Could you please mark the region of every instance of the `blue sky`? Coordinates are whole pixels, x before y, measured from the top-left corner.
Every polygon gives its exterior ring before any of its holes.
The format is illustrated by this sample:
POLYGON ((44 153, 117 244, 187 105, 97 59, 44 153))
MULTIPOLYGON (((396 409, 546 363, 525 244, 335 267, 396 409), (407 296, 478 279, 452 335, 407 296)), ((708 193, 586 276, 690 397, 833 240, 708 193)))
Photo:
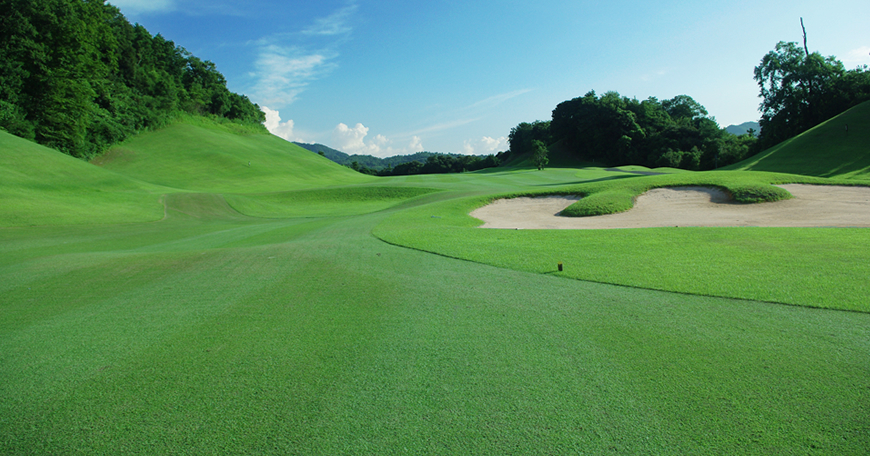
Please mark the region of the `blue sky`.
POLYGON ((857 1, 609 1, 461 1, 457 0, 399 1, 333 0, 308 1, 242 0, 109 0, 130 20, 181 45, 200 58, 213 61, 227 79, 230 90, 247 95, 267 112, 269 130, 287 140, 322 143, 346 152, 387 156, 422 151, 485 154, 507 149, 506 138, 511 128, 523 121, 548 120, 556 104, 594 90, 600 94, 612 90, 629 97, 666 99, 685 93, 706 107, 722 127, 757 119, 759 99, 752 68, 780 41, 802 41, 800 18, 804 17, 810 50, 837 57, 850 69, 870 62, 870 1, 857 1))

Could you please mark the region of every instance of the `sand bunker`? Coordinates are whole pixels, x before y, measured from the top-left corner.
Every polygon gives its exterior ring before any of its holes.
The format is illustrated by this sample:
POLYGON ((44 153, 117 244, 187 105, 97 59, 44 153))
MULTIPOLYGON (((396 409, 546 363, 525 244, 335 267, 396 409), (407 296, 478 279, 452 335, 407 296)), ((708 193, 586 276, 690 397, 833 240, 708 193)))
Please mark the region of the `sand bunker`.
POLYGON ((789 184, 780 186, 795 196, 790 200, 752 204, 730 203, 727 194, 718 189, 699 187, 679 187, 654 189, 638 197, 632 209, 622 213, 588 217, 563 217, 556 214, 577 201, 579 197, 550 196, 544 197, 503 199, 473 211, 471 215, 485 222, 482 228, 521 229, 593 229, 689 226, 726 227, 735 226, 782 227, 870 227, 870 187, 823 186, 815 185, 789 184))

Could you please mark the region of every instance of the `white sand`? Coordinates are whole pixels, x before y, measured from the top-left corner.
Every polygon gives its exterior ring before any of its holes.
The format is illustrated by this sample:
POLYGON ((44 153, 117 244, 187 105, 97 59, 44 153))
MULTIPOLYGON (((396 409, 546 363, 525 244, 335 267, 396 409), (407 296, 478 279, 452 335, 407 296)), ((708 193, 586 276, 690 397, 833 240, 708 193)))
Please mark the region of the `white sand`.
POLYGON ((730 203, 726 194, 718 189, 699 187, 682 187, 654 189, 638 197, 632 209, 622 213, 588 217, 563 217, 556 214, 576 201, 579 197, 546 196, 548 197, 503 199, 473 211, 470 215, 485 222, 481 228, 522 229, 593 229, 680 226, 707 226, 810 227, 870 227, 870 187, 829 186, 790 184, 780 186, 792 194, 794 198, 782 201, 751 204, 730 203))

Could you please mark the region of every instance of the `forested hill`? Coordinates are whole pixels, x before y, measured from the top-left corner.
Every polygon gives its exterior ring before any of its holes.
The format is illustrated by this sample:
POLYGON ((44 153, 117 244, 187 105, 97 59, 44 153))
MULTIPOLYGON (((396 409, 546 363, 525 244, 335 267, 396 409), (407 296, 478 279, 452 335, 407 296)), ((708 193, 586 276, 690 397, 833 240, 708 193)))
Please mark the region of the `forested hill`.
POLYGON ((0 0, 0 127, 14 134, 78 157, 88 158, 142 130, 164 125, 180 113, 205 115, 249 125, 264 132, 264 114, 246 96, 229 92, 225 79, 212 62, 195 57, 183 48, 157 34, 153 36, 139 24, 132 25, 117 8, 100 0, 0 0))
POLYGON ((295 142, 299 146, 316 153, 323 153, 324 156, 332 161, 342 165, 349 166, 356 162, 358 166, 372 169, 378 171, 388 168, 394 168, 397 166, 412 162, 426 163, 429 157, 437 155, 453 155, 460 156, 457 154, 442 154, 431 152, 418 152, 414 154, 406 155, 399 155, 383 158, 377 157, 370 155, 350 155, 345 153, 321 144, 310 144, 295 142))

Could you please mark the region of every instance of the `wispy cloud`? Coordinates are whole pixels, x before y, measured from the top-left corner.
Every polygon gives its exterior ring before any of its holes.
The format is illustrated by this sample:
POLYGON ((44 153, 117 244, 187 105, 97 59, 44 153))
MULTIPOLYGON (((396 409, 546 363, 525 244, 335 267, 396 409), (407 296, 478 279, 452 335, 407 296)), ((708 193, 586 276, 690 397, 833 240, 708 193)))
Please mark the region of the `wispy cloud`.
POLYGON ((536 90, 527 88, 492 96, 476 102, 464 108, 466 110, 486 109, 493 108, 503 103, 508 100, 533 91, 536 90))
POLYGON ((148 13, 167 12, 175 10, 175 0, 110 0, 108 3, 117 7, 125 14, 148 13))
POLYGON ((338 55, 329 51, 310 53, 303 49, 292 47, 283 47, 279 45, 267 45, 260 48, 259 55, 255 64, 257 81, 252 93, 256 101, 264 105, 279 106, 285 106, 294 102, 299 94, 313 81, 332 71, 338 65, 332 61, 338 55))
POLYGON ((306 35, 328 36, 345 35, 352 32, 352 27, 348 24, 350 19, 357 9, 357 4, 351 3, 325 18, 319 18, 313 24, 301 32, 306 35))
POLYGON ((473 118, 459 119, 451 121, 434 124, 411 132, 397 135, 400 137, 406 137, 423 135, 429 133, 434 133, 455 128, 478 121, 482 118, 473 118))
MULTIPOLYGON (((453 109, 449 115, 455 119, 441 122, 437 122, 425 127, 409 132, 397 134, 396 137, 403 138, 418 137, 453 129, 482 120, 490 112, 509 100, 536 90, 531 88, 526 88, 504 93, 493 95, 468 105, 453 109)), ((493 139, 486 136, 479 140, 467 140, 463 146, 463 151, 468 154, 475 153, 490 153, 500 147, 503 138, 493 139)))
POLYGON ((852 67, 861 65, 870 64, 870 46, 864 46, 857 48, 850 51, 842 58, 842 62, 848 67, 852 67))
POLYGON ((304 90, 313 82, 326 76, 338 67, 339 46, 353 31, 350 21, 358 6, 352 2, 327 17, 315 19, 313 24, 296 33, 282 33, 266 36, 253 43, 257 48, 257 57, 255 63, 255 71, 250 74, 254 81, 249 92, 256 103, 277 108, 281 108, 293 103, 304 90))

